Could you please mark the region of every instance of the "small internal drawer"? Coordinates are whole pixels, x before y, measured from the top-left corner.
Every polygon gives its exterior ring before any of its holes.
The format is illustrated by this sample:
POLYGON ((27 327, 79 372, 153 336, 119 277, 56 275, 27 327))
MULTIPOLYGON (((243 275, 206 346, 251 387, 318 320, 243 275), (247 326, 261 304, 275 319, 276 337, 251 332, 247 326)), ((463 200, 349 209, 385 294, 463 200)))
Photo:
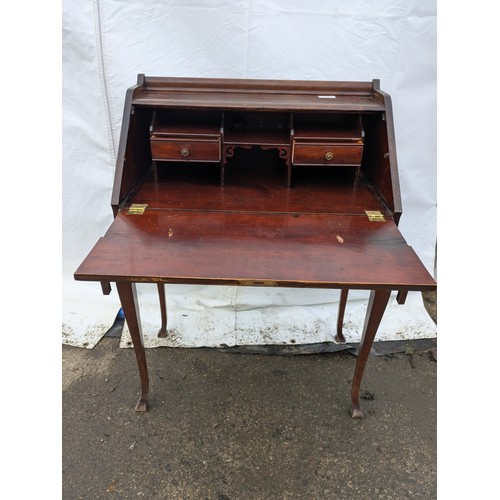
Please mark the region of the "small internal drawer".
POLYGON ((292 163, 296 165, 347 165, 360 166, 363 152, 363 145, 345 145, 322 143, 299 143, 295 142, 293 148, 292 163))
POLYGON ((188 141, 163 139, 159 140, 151 138, 151 151, 153 161, 188 161, 211 162, 219 162, 221 158, 221 154, 220 141, 188 141))

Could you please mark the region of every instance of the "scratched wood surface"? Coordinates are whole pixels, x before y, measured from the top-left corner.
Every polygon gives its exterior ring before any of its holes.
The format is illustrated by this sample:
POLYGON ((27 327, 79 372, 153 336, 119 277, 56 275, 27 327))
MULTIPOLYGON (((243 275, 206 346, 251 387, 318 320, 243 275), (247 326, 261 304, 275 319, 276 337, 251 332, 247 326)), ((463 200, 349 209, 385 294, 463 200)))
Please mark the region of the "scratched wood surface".
POLYGON ((352 189, 353 178, 351 167, 293 167, 292 188, 287 190, 285 183, 286 173, 284 162, 280 160, 275 152, 255 150, 250 151, 236 150, 232 163, 227 164, 225 186, 220 187, 219 164, 178 164, 162 162, 157 163, 159 183, 148 181, 143 183, 133 198, 133 203, 148 203, 150 208, 166 208, 177 209, 241 211, 365 214, 365 210, 386 210, 367 184, 361 179, 356 191, 352 189))
POLYGON ((214 109, 262 111, 349 111, 362 111, 375 112, 384 110, 384 105, 378 95, 374 95, 371 82, 342 82, 288 81, 229 79, 202 79, 147 77, 143 87, 134 93, 133 105, 175 109, 214 109))
POLYGON ((254 213, 178 211, 147 208, 143 215, 128 215, 125 209, 120 212, 104 238, 100 239, 75 274, 75 279, 86 280, 107 279, 111 281, 161 281, 175 283, 195 283, 241 285, 243 281, 262 281, 261 285, 301 287, 343 287, 364 289, 379 288, 418 290, 434 289, 434 282, 414 252, 406 243, 392 220, 371 223, 366 216, 355 215, 307 214, 266 214, 254 213))

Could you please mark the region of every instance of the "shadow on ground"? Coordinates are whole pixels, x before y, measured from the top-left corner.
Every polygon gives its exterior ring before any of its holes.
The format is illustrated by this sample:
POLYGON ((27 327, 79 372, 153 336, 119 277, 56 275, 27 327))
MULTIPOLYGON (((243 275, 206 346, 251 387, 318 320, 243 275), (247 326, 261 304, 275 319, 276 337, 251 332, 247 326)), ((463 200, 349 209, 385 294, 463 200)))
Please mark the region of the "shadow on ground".
POLYGON ((350 386, 356 358, 351 354, 343 352, 296 356, 233 354, 204 349, 152 349, 147 352, 151 381, 149 412, 140 414, 132 410, 138 398, 139 382, 133 349, 119 349, 119 338, 105 338, 92 350, 63 346, 63 458, 62 497, 66 499, 133 498, 162 499, 271 499, 304 498, 375 499, 436 498, 436 363, 430 351, 370 357, 362 386, 362 405, 367 415, 364 420, 351 420, 349 413, 350 386))

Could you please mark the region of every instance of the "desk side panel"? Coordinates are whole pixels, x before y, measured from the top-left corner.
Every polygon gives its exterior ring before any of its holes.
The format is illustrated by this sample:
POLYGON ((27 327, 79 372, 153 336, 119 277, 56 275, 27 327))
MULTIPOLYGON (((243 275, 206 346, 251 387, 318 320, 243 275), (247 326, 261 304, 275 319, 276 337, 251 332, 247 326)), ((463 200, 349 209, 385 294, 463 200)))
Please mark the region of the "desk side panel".
POLYGON ((371 184, 381 199, 393 215, 394 219, 398 224, 402 212, 395 138, 392 107, 390 96, 383 92, 375 90, 378 98, 384 102, 385 112, 369 115, 365 115, 363 120, 366 132, 362 172, 371 184))
POLYGON ((133 99, 143 92, 144 75, 139 75, 137 84, 127 90, 124 105, 124 110, 115 173, 111 204, 115 217, 119 208, 135 191, 149 174, 152 167, 151 155, 149 145, 149 127, 152 115, 152 110, 136 110, 132 103, 133 99))

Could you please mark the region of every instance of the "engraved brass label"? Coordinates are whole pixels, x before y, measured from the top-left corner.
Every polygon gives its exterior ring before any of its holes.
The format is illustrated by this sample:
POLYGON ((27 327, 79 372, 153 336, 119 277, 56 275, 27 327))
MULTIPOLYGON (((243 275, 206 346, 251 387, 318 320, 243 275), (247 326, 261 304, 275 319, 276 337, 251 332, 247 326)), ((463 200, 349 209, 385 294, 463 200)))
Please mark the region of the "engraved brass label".
POLYGON ((268 287, 277 286, 277 282, 276 281, 268 280, 240 280, 239 284, 242 286, 266 286, 268 287))
POLYGON ((148 204, 131 204, 127 211, 127 214, 139 215, 143 214, 148 204))
POLYGON ((370 221, 385 221, 384 215, 379 211, 368 211, 364 210, 367 215, 370 221))

